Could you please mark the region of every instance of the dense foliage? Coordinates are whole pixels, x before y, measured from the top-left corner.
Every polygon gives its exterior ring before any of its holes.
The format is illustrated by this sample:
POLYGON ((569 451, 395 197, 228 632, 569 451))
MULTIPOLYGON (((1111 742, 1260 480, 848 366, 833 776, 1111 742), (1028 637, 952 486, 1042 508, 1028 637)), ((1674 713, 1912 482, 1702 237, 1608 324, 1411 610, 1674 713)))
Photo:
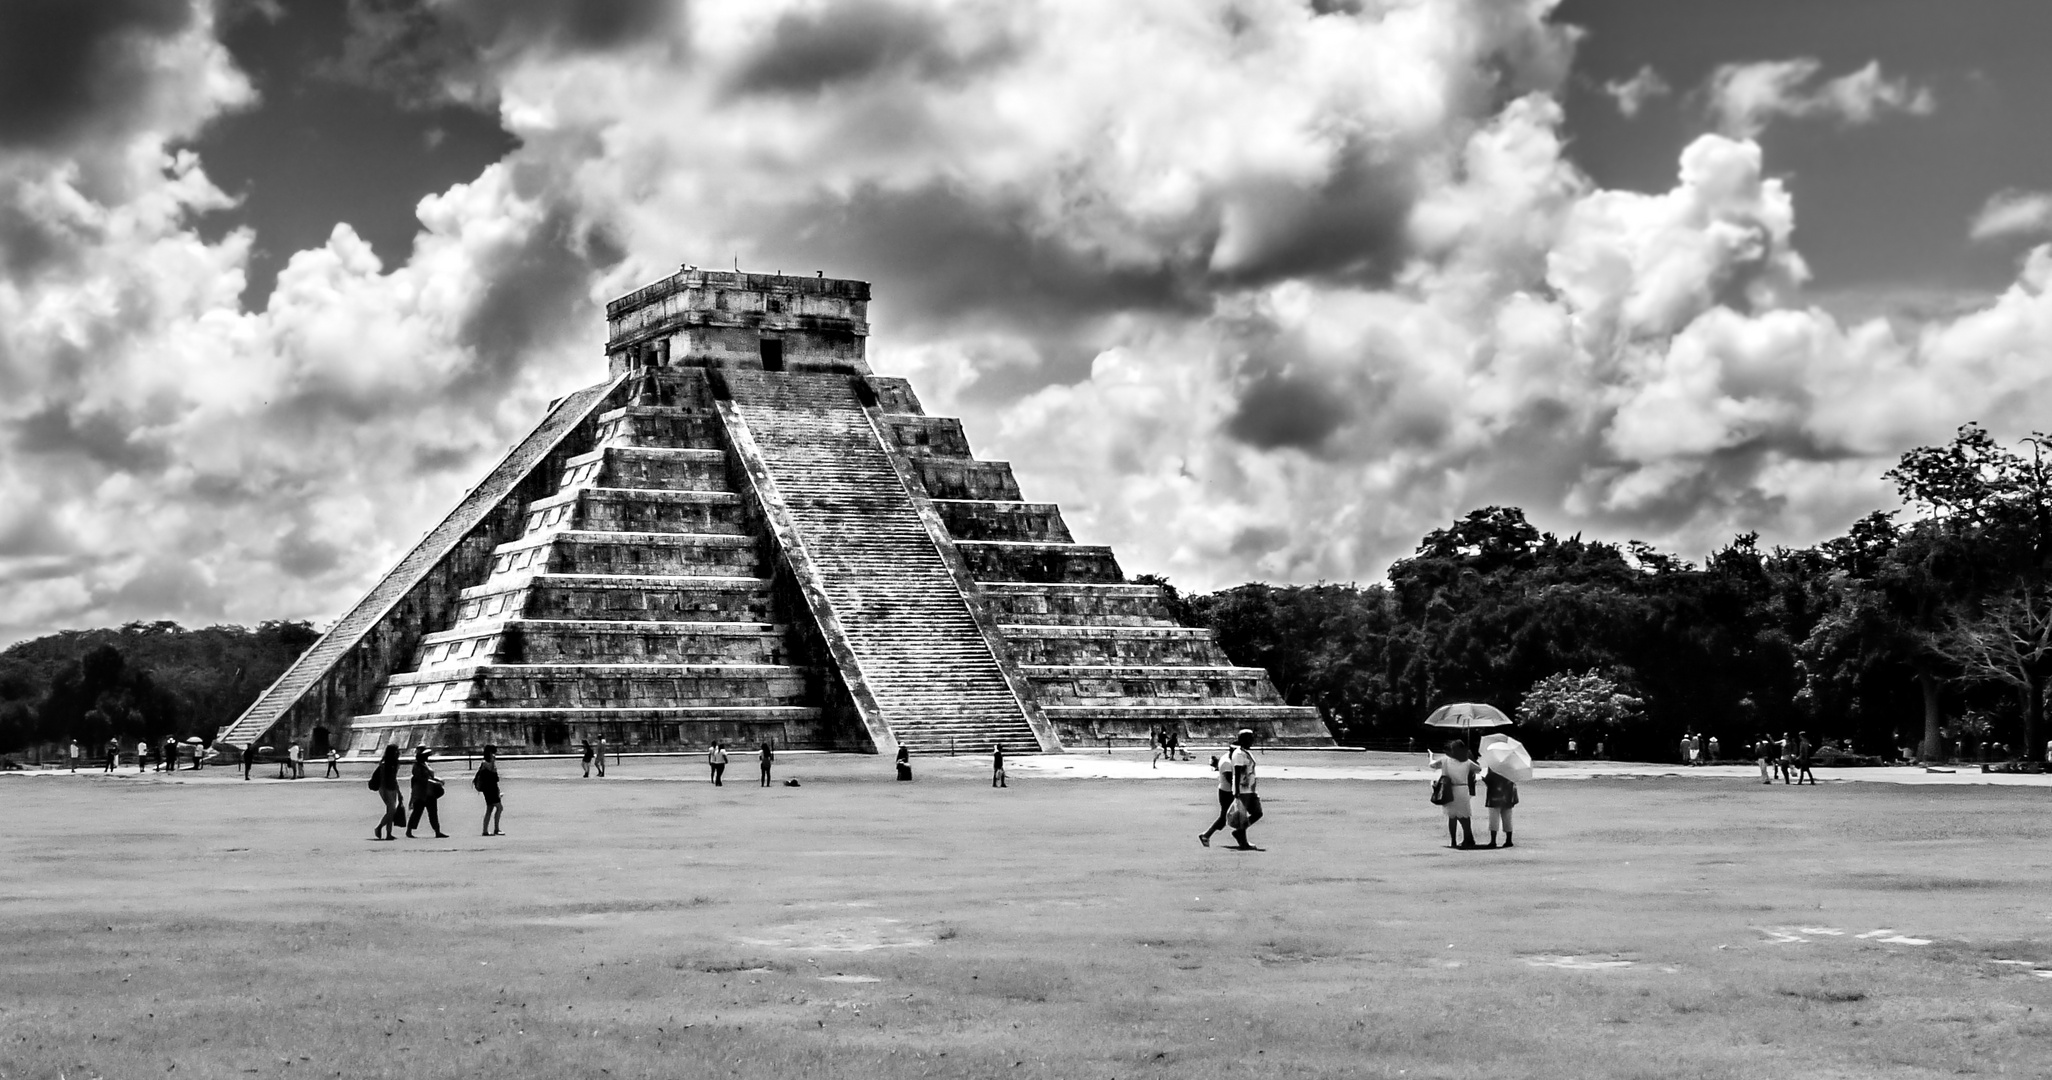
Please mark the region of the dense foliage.
POLYGON ((14 645, 0 653, 0 752, 77 739, 95 755, 111 736, 130 744, 142 738, 154 743, 166 735, 196 736, 210 742, 218 728, 231 721, 319 635, 306 622, 266 622, 255 628, 220 626, 188 631, 174 623, 134 623, 115 629, 66 631, 14 645))
POLYGON ((1559 709, 1604 698, 1623 711, 1585 729, 1610 731, 1612 752, 1639 757, 1670 756, 1683 733, 1717 734, 1725 746, 1742 746, 1761 733, 1803 730, 1879 754, 1910 746, 1934 757, 1944 750, 2043 747, 2045 684, 2052 670, 2052 516, 2037 436, 2011 451, 1971 424, 1949 445, 1912 451, 1890 472, 1909 513, 1876 511, 1837 537, 1811 548, 1761 550, 1756 534, 1741 534, 1698 566, 1637 542, 1618 545, 1541 533, 1515 507, 1485 507, 1425 536, 1413 555, 1392 566, 1387 584, 1284 587, 1255 584, 1176 600, 1191 623, 1213 626, 1235 662, 1265 667, 1288 702, 1317 706, 1346 741, 1417 736, 1419 720, 1440 704, 1468 699, 1532 711, 1522 737, 1541 751, 1555 750, 1580 728, 1559 709))

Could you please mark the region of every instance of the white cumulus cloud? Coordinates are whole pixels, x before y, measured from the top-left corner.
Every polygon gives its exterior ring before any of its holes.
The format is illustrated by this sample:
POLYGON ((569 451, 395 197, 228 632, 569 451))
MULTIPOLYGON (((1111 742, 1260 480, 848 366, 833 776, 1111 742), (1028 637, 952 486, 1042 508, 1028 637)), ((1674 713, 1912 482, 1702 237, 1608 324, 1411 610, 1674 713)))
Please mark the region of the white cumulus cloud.
MULTIPOLYGON (((1478 504, 1519 504, 1546 528, 1652 541, 1698 556, 1742 528, 1791 544, 1817 540, 1891 497, 1879 474, 1897 453, 1975 419, 2020 435, 2052 408, 2052 249, 2038 248, 1999 298, 1916 326, 1842 321, 1805 301, 1795 202, 1752 139, 1708 134, 1685 148, 1665 192, 1603 190, 1569 158, 1560 103, 1575 40, 1544 0, 1341 6, 1141 0, 706 2, 681 8, 638 2, 613 22, 463 2, 422 9, 434 24, 378 40, 432 43, 432 56, 365 55, 361 71, 404 70, 410 93, 492 100, 521 146, 468 182, 423 200, 411 256, 385 266, 346 223, 289 261, 263 311, 238 306, 253 236, 202 237, 194 218, 229 203, 182 141, 210 115, 252 103, 200 16, 168 27, 195 63, 155 71, 114 123, 66 112, 0 151, 0 638, 128 619, 332 618, 438 518, 555 396, 601 377, 602 300, 689 261, 872 279, 872 367, 912 377, 932 410, 964 417, 980 453, 1013 460, 1029 498, 1061 501, 1080 539, 1115 544, 1125 565, 1205 589, 1248 580, 1375 579, 1425 531, 1478 504)), ((1819 84, 1811 67, 1735 97, 1739 131, 1783 115, 1858 117, 1929 108, 1928 96, 1871 68, 1819 84)))

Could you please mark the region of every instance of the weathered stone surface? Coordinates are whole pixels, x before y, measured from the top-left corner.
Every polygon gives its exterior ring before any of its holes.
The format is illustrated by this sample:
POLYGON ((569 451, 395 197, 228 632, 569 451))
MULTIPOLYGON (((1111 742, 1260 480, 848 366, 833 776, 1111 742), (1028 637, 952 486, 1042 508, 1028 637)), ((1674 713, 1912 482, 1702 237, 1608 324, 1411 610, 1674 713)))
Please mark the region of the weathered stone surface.
POLYGON ((637 749, 702 747, 711 741, 829 749, 1061 749, 1065 742, 1139 743, 1164 726, 1191 740, 1222 739, 1247 726, 1269 744, 1329 745, 1316 711, 1283 705, 1261 670, 1231 666, 1207 630, 1175 626, 1157 588, 1127 583, 1109 547, 1075 543, 1056 505, 1024 502, 1008 463, 976 460, 959 420, 926 416, 907 381, 869 375, 864 356, 866 283, 686 270, 608 305, 612 383, 571 395, 449 519, 230 731, 251 741, 279 726, 297 740, 318 722, 354 753, 372 755, 387 745, 557 750, 586 739, 637 749))
POLYGON ((956 541, 978 541, 982 540, 1045 543, 1070 543, 1072 538, 1057 505, 1049 503, 935 499, 933 505, 956 541))

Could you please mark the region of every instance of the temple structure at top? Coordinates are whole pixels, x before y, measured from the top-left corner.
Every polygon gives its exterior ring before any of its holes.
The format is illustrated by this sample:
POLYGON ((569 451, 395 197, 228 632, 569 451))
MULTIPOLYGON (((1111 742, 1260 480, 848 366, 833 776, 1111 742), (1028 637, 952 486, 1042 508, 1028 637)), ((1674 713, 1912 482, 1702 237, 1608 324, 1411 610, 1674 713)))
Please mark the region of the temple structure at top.
POLYGON ((1075 745, 1142 744, 1164 727, 1191 741, 1219 741, 1250 727, 1263 745, 1332 745, 1317 711, 1283 704, 1261 669, 1232 666, 1207 629, 1177 625, 1156 586, 1129 583, 1108 547, 1075 542, 1056 505, 1024 501, 1008 463, 975 458, 958 420, 926 415, 907 381, 873 374, 866 363, 868 283, 852 280, 685 269, 608 304, 608 381, 563 397, 462 502, 219 737, 232 745, 283 740, 371 756, 387 745, 557 750, 587 739, 627 750, 698 749, 712 743, 862 751, 1056 752, 1075 745))

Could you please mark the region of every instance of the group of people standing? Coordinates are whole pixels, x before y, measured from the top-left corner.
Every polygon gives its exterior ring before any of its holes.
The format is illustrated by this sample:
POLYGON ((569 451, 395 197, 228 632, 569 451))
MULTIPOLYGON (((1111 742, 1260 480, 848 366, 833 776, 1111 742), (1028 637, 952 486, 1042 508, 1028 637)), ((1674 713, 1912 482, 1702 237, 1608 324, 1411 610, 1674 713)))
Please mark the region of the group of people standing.
POLYGON ((1680 743, 1681 758, 1684 764, 1692 766, 1701 765, 1717 761, 1721 755, 1721 745, 1716 736, 1705 736, 1699 733, 1691 732, 1684 735, 1680 743))

